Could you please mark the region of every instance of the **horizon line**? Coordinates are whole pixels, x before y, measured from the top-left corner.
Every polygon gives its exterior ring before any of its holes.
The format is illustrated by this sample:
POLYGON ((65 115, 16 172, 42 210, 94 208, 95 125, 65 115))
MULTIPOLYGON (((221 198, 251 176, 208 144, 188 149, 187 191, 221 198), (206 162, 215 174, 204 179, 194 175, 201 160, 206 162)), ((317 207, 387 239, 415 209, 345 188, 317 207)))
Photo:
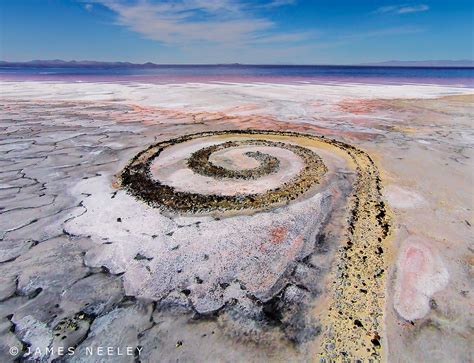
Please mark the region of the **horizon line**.
POLYGON ((288 63, 290 64, 282 63, 242 63, 238 62, 220 63, 156 63, 149 61, 142 63, 136 63, 128 61, 107 61, 83 60, 45 59, 35 59, 26 61, 18 61, 0 60, 0 66, 7 66, 16 64, 38 66, 55 66, 54 62, 59 63, 56 65, 67 64, 72 64, 76 63, 80 65, 87 66, 113 65, 122 66, 126 65, 139 67, 154 66, 246 66, 259 66, 282 67, 342 67, 346 66, 361 67, 407 67, 448 68, 452 67, 457 68, 474 68, 474 59, 444 60, 393 60, 374 62, 352 63, 337 63, 333 64, 327 63, 304 63, 300 64, 288 63), (457 65, 448 63, 473 63, 468 65, 457 65), (435 63, 447 63, 446 65, 435 63))

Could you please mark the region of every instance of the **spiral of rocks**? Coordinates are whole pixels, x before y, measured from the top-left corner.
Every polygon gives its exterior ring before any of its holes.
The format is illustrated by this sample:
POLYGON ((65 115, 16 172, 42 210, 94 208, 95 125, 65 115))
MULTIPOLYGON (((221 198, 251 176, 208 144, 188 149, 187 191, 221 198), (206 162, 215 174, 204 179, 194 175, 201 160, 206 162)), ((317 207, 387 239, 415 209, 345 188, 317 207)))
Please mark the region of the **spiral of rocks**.
MULTIPOLYGON (((187 166, 197 174, 218 179, 232 179, 255 180, 263 176, 276 172, 280 167, 280 161, 274 156, 257 151, 246 152, 245 155, 254 158, 261 164, 257 167, 248 169, 236 170, 226 168, 213 164, 209 159, 215 153, 222 150, 241 146, 272 147, 289 150, 303 161, 304 166, 297 175, 279 186, 261 193, 225 195, 219 194, 204 194, 177 190, 173 187, 153 178, 150 171, 150 165, 168 147, 195 139, 219 135, 225 135, 229 132, 208 132, 188 135, 157 143, 136 155, 121 174, 121 184, 130 194, 152 206, 174 212, 183 213, 192 213, 254 209, 262 209, 286 203, 296 199, 305 193, 313 186, 319 183, 327 170, 321 158, 313 151, 307 148, 289 143, 266 140, 247 140, 229 141, 203 148, 193 153, 187 161, 187 166)), ((256 131, 248 132, 230 131, 243 136, 249 136, 269 133, 256 131)))

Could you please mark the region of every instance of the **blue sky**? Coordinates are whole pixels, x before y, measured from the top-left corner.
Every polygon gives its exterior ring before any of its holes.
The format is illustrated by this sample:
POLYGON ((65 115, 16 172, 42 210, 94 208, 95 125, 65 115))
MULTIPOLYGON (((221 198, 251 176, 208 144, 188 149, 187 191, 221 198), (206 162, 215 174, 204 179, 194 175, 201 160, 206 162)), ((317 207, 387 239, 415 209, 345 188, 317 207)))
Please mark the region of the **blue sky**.
POLYGON ((18 61, 37 59, 93 60, 168 63, 222 63, 311 64, 351 64, 391 60, 473 59, 473 37, 474 17, 472 1, 458 0, 439 0, 415 2, 352 0, 267 0, 255 1, 233 0, 187 0, 173 1, 139 0, 0 0, 0 59, 18 61))

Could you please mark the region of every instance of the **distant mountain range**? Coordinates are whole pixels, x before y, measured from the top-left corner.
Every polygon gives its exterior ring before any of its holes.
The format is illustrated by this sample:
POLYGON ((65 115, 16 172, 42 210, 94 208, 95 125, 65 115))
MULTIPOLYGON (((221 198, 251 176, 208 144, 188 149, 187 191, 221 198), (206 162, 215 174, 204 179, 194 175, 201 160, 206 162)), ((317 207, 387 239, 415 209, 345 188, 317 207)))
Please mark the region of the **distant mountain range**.
POLYGON ((23 62, 18 62, 0 61, 0 67, 35 67, 54 68, 52 67, 71 68, 81 67, 90 68, 155 68, 160 66, 160 65, 149 62, 148 63, 138 64, 127 62, 112 62, 90 61, 76 61, 74 60, 70 61, 66 61, 57 59, 55 60, 35 60, 23 62))
MULTIPOLYGON (((57 59, 55 60, 35 60, 24 62, 18 62, 0 61, 0 67, 29 67, 52 68, 58 67, 61 68, 75 68, 79 67, 84 68, 138 68, 142 69, 157 68, 167 66, 188 66, 193 65, 176 64, 158 64, 150 62, 139 64, 127 62, 112 62, 90 61, 66 61, 57 59)), ((366 63, 353 65, 356 66, 403 67, 474 67, 474 60, 436 60, 414 61, 404 61, 390 60, 392 61, 366 63)), ((230 66, 234 67, 239 66, 273 66, 277 67, 290 66, 299 66, 297 65, 255 65, 234 63, 232 64, 223 64, 195 65, 196 66, 230 66)), ((344 65, 314 65, 317 66, 346 66, 344 65)))
POLYGON ((360 64, 366 66, 376 66, 399 67, 474 67, 474 60, 435 60, 413 61, 402 61, 392 60, 390 61, 360 64))

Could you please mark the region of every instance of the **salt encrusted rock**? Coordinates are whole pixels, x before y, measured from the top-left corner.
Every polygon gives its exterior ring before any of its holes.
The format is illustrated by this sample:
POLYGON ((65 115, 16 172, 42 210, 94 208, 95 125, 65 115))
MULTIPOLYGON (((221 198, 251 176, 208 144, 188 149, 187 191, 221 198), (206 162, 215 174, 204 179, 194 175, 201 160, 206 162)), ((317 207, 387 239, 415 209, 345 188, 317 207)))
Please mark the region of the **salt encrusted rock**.
POLYGON ((23 345, 19 339, 15 335, 12 331, 12 324, 8 319, 4 318, 0 318, 0 362, 7 362, 11 361, 16 358, 19 358, 22 354, 23 345), (15 352, 17 354, 11 354, 15 352))
MULTIPOLYGON (((32 294, 17 301, 17 306, 10 306, 10 314, 13 315, 11 319, 15 324, 25 317, 30 316, 39 321, 48 325, 51 325, 58 315, 60 314, 61 310, 58 303, 60 300, 60 294, 56 292, 57 293, 39 289, 32 294)), ((16 300, 16 298, 6 300, 6 304, 11 300, 16 300)))
POLYGON ((285 289, 279 306, 283 328, 286 337, 295 343, 300 344, 312 339, 321 331, 320 323, 309 314, 305 313, 311 297, 309 292, 294 285, 290 285, 285 289))
POLYGON ((15 267, 18 271, 18 291, 23 294, 29 294, 39 288, 48 288, 48 291, 62 292, 78 280, 84 277, 87 273, 88 269, 83 263, 83 258, 81 254, 90 244, 90 241, 78 239, 72 243, 67 237, 63 236, 40 243, 29 250, 15 261, 15 267))
POLYGON ((90 353, 88 356, 88 349, 94 353, 93 357, 94 361, 129 362, 133 360, 133 356, 124 355, 120 356, 98 357, 96 349, 112 347, 116 353, 118 348, 123 353, 131 349, 133 353, 139 344, 138 337, 140 333, 148 329, 152 326, 151 318, 152 308, 152 304, 142 305, 137 303, 129 306, 117 308, 113 310, 109 313, 94 320, 87 338, 77 347, 75 355, 72 357, 71 362, 90 362, 91 358, 90 353))
POLYGON ((18 310, 25 304, 29 301, 29 300, 28 296, 13 296, 1 302, 0 303, 0 319, 10 317, 14 312, 18 310))
POLYGON ((394 307, 401 317, 410 321, 423 318, 429 312, 430 308, 429 302, 432 295, 447 286, 449 278, 448 272, 441 257, 437 251, 433 242, 425 238, 415 236, 411 236, 404 241, 397 260, 397 274, 394 298, 394 307))
POLYGON ((81 312, 62 319, 54 326, 53 333, 53 340, 51 345, 52 353, 49 359, 54 359, 59 357, 68 356, 72 353, 74 348, 85 338, 89 331, 91 318, 87 315, 81 312))
POLYGON ((223 286, 231 284, 237 280, 247 288, 247 292, 263 300, 269 299, 284 286, 284 277, 293 264, 294 259, 303 257, 313 248, 312 235, 320 228, 323 217, 331 208, 331 199, 327 199, 327 192, 285 207, 283 211, 277 210, 250 216, 236 216, 219 220, 204 220, 197 223, 195 217, 190 217, 188 224, 183 216, 179 225, 147 206, 122 193, 105 202, 108 195, 105 182, 101 177, 80 182, 76 191, 101 191, 85 199, 84 204, 89 212, 67 223, 66 230, 72 233, 88 235, 99 245, 87 253, 85 259, 87 264, 93 267, 105 266, 112 273, 124 272, 123 279, 127 295, 159 300, 165 297, 172 291, 188 291, 189 298, 198 312, 205 314, 218 310, 233 297, 225 295, 223 286), (286 232, 280 236, 273 231, 280 230, 284 225, 286 232), (137 254, 144 255, 147 259, 136 259, 137 254), (104 238, 113 242, 103 245, 104 238), (112 227, 104 231, 104 225, 112 227))
POLYGON ((23 358, 35 360, 40 360, 40 361, 49 357, 48 349, 52 342, 52 330, 44 322, 40 321, 29 315, 27 315, 16 322, 15 333, 22 341, 28 344, 30 352, 25 354, 23 358))
POLYGON ((157 307, 156 312, 160 311, 165 311, 174 314, 181 314, 192 311, 192 307, 191 303, 185 293, 176 291, 172 291, 171 293, 166 296, 166 297, 159 301, 157 307))
POLYGON ((319 277, 321 273, 318 269, 314 267, 310 267, 304 264, 300 263, 296 267, 293 273, 293 277, 295 281, 296 281, 301 285, 308 289, 312 294, 317 294, 319 287, 319 277))
POLYGON ((16 289, 16 280, 14 276, 11 276, 7 277, 0 277, 0 301, 4 300, 13 295, 16 289))
POLYGON ((63 311, 71 313, 81 311, 89 315, 98 316, 110 311, 124 296, 124 291, 122 285, 121 278, 116 276, 109 275, 102 273, 97 273, 80 280, 67 289, 61 298, 60 306, 63 311))
POLYGON ((15 259, 23 253, 27 251, 33 244, 33 241, 15 240, 7 240, 2 242, 0 245, 0 262, 3 262, 15 259))
POLYGON ((305 301, 304 300, 308 298, 308 292, 296 286, 292 285, 290 285, 285 289, 282 300, 285 304, 293 305, 297 305, 301 304, 305 301))

